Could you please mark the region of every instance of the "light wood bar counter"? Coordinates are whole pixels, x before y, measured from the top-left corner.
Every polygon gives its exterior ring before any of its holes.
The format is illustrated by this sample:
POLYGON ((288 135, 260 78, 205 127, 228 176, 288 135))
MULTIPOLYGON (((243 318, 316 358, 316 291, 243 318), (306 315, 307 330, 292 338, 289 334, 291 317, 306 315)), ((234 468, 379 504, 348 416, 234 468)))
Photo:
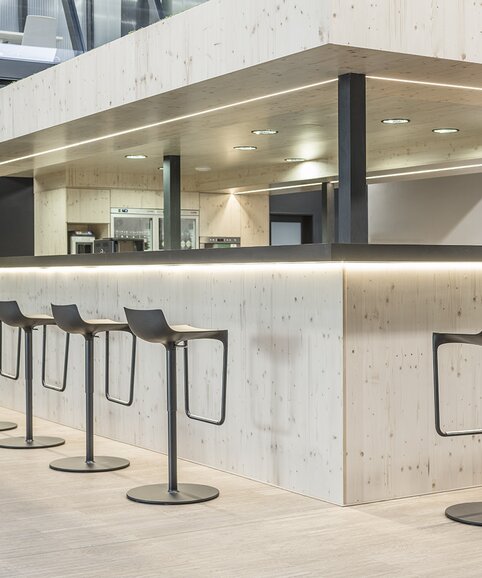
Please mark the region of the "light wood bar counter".
MULTIPOLYGON (((49 313, 50 303, 76 303, 85 318, 109 317, 124 320, 123 308, 163 308, 169 321, 229 330, 228 402, 226 423, 220 429, 190 421, 183 415, 181 390, 179 404, 179 454, 183 458, 339 504, 355 504, 482 484, 482 452, 479 438, 438 438, 434 426, 431 340, 433 331, 478 333, 482 328, 482 248, 459 246, 308 245, 297 247, 277 247, 129 254, 10 258, 0 259, 0 300, 16 299, 25 312, 49 313)), ((96 432, 102 436, 165 452, 165 411, 164 354, 159 347, 139 343, 135 402, 131 408, 113 406, 103 399, 103 342, 97 341, 96 380, 96 432)), ((482 392, 477 387, 482 371, 476 352, 455 346, 441 350, 443 416, 450 427, 476 425, 482 392)), ((83 368, 81 340, 72 339, 69 381, 65 394, 44 390, 40 384, 41 334, 34 335, 35 407, 40 417, 83 429, 83 368)), ((196 413, 217 411, 221 364, 220 350, 196 343, 192 349, 191 377, 196 413)), ((111 378, 120 395, 128 387, 129 337, 111 335, 111 378)), ((60 380, 63 357, 63 334, 54 327, 50 334, 48 380, 60 380)), ((21 411, 24 391, 11 381, 0 378, 0 404, 21 411)), ((4 327, 4 361, 7 371, 14 363, 14 338, 4 327)))

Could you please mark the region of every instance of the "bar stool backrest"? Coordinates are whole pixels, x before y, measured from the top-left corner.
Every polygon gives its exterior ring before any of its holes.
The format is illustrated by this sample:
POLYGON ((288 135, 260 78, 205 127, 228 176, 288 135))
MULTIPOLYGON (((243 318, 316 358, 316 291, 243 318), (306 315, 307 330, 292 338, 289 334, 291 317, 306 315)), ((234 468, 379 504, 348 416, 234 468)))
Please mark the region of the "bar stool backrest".
POLYGON ((168 324, 166 319, 162 310, 158 309, 154 310, 137 310, 124 308, 127 320, 131 331, 139 338, 149 342, 166 344, 173 341, 173 337, 175 333, 168 324))
POLYGON ((0 301, 0 321, 14 327, 24 327, 27 320, 23 314, 22 314, 17 302, 15 301, 0 301))
POLYGON ((81 317, 77 305, 73 304, 67 305, 56 305, 52 304, 51 307, 54 318, 59 328, 69 333, 85 335, 91 333, 91 328, 81 317))

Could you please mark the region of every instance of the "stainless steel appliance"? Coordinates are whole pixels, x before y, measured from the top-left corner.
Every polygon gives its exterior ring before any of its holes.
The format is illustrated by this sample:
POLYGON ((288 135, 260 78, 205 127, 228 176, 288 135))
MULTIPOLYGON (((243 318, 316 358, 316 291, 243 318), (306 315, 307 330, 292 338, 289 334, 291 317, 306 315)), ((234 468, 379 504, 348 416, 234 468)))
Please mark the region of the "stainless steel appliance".
POLYGON ((99 239, 94 242, 94 253, 103 253, 126 252, 145 251, 145 239, 122 239, 108 238, 106 239, 99 239))
MULTIPOLYGON (((142 209, 120 208, 111 208, 111 233, 114 238, 119 239, 144 239, 146 244, 145 250, 162 250, 164 246, 163 210, 159 209, 142 209)), ((198 237, 199 221, 199 211, 195 210, 181 210, 181 249, 195 249, 199 247, 198 237)))
POLYGON ((73 231, 69 233, 69 250, 70 254, 89 254, 94 252, 94 246, 95 238, 94 234, 90 231, 73 231))
POLYGON ((200 237, 200 248, 234 248, 240 246, 240 237, 222 237, 208 236, 200 237))

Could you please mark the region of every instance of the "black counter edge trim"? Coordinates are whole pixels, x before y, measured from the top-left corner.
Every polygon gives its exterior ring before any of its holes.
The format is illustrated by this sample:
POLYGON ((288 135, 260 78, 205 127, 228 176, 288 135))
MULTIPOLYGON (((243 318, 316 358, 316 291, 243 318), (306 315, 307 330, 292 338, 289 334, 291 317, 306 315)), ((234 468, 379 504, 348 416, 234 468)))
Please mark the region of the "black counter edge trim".
POLYGON ((134 265, 138 266, 159 265, 183 265, 265 263, 326 262, 482 262, 482 246, 412 245, 348 244, 310 244, 312 245, 265 247, 249 247, 226 249, 207 249, 184 251, 169 251, 83 255, 74 255, 11 257, 0 258, 0 268, 37 267, 41 268, 58 267, 89 267, 134 265))

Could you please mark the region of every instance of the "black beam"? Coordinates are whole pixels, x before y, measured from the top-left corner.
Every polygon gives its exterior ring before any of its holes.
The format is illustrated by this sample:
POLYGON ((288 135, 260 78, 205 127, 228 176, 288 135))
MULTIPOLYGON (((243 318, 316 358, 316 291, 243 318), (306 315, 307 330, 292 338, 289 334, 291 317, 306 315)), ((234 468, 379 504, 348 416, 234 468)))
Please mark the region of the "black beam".
POLYGON ((73 50, 77 52, 86 52, 86 45, 80 22, 75 2, 75 0, 62 0, 62 4, 70 37, 73 50))
POLYGON ((164 207, 164 249, 169 250, 181 249, 181 191, 180 156, 164 156, 163 167, 163 185, 164 207))
POLYGON ((339 161, 339 185, 337 215, 338 227, 338 243, 368 243, 368 210, 366 176, 366 86, 365 75, 350 73, 339 76, 338 86, 338 139, 339 161))

